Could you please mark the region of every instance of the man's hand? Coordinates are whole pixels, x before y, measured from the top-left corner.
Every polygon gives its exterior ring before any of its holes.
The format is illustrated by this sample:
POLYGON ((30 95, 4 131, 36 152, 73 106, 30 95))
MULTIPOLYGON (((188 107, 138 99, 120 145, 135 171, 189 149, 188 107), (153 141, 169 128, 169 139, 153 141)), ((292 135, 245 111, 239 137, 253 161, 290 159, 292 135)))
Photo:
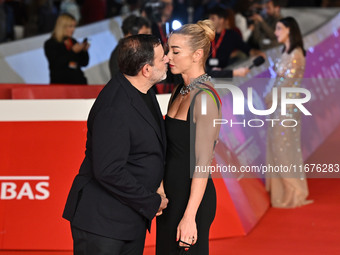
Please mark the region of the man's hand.
POLYGON ((162 200, 161 201, 160 207, 156 215, 157 216, 161 215, 163 210, 166 208, 169 201, 168 200, 165 196, 161 195, 160 196, 162 200))
POLYGON ((233 76, 237 76, 242 77, 246 76, 250 71, 250 69, 246 67, 243 67, 235 69, 233 71, 233 76))
POLYGON ((163 181, 162 181, 159 187, 156 192, 160 195, 166 198, 165 189, 164 191, 163 181))
POLYGON ((255 13, 250 19, 254 21, 256 23, 262 23, 264 21, 261 15, 255 13))
POLYGON ((255 27, 255 25, 254 24, 250 24, 248 28, 249 30, 254 31, 255 27))
POLYGON ((221 71, 223 69, 219 67, 214 67, 213 66, 212 71, 221 71))
POLYGON ((261 56, 266 59, 267 57, 265 52, 255 49, 251 49, 249 53, 250 55, 250 56, 254 57, 261 56))

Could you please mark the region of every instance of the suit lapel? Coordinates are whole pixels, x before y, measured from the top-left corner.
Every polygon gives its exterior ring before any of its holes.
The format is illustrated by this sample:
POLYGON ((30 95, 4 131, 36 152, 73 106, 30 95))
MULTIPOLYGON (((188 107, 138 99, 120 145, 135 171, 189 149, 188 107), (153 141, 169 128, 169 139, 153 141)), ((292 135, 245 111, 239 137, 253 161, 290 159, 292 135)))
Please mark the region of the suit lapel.
POLYGON ((165 154, 166 148, 166 134, 164 121, 163 116, 161 112, 160 107, 155 94, 153 91, 151 91, 152 99, 153 102, 159 118, 161 130, 162 141, 164 154, 165 154))
POLYGON ((163 144, 163 141, 160 129, 158 124, 152 114, 143 100, 137 93, 136 96, 133 97, 131 103, 132 105, 137 111, 152 127, 155 131, 161 143, 163 144))
MULTIPOLYGON (((157 136, 164 148, 165 144, 165 130, 164 126, 163 119, 160 121, 161 125, 161 129, 159 126, 154 117, 141 97, 138 93, 137 89, 133 87, 133 85, 121 74, 120 78, 122 82, 122 85, 126 91, 131 100, 131 104, 136 110, 149 124, 154 130, 156 132, 157 136)), ((154 108, 159 112, 160 118, 162 117, 160 112, 158 103, 154 101, 156 100, 154 93, 152 96, 152 101, 158 105, 154 108)))

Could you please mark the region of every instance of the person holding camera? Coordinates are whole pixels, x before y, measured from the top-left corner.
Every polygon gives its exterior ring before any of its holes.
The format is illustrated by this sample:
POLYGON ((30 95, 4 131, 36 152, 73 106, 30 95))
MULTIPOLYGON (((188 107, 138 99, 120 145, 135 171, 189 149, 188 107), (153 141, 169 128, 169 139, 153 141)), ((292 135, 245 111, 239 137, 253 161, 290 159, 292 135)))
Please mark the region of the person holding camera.
POLYGON ((235 76, 244 76, 250 71, 249 68, 243 67, 237 69, 231 70, 227 70, 225 69, 230 63, 231 56, 234 51, 239 50, 248 56, 257 54, 257 52, 253 52, 248 46, 242 39, 241 35, 234 30, 230 29, 226 29, 226 25, 228 18, 228 14, 226 9, 219 5, 217 5, 209 10, 209 18, 212 22, 216 30, 216 37, 212 42, 212 46, 211 55, 208 57, 206 65, 207 65, 208 74, 215 78, 231 78, 235 76))
MULTIPOLYGON (((124 19, 124 20, 121 27, 125 38, 132 35, 143 34, 151 34, 151 26, 149 22, 146 18, 142 17, 139 17, 133 14, 131 14, 131 15, 124 19)), ((109 66, 110 72, 112 77, 119 72, 118 59, 118 47, 115 47, 115 48, 111 54, 109 62, 109 66)))
POLYGON ((264 8, 265 14, 263 18, 259 13, 255 12, 250 18, 254 23, 252 35, 250 39, 252 44, 257 46, 261 50, 265 50, 279 45, 276 39, 275 33, 275 28, 278 21, 282 18, 281 13, 281 8, 279 0, 270 0, 265 3, 264 8))
POLYGON ((161 2, 163 6, 160 19, 157 23, 153 21, 152 26, 152 34, 156 36, 161 39, 163 45, 167 44, 167 39, 168 35, 171 31, 170 22, 169 24, 172 15, 173 9, 173 1, 171 0, 162 0, 161 2))
POLYGON ((86 39, 86 37, 82 43, 78 43, 77 40, 72 37, 76 26, 76 20, 72 15, 64 13, 58 17, 54 30, 50 39, 47 40, 44 45, 44 51, 49 63, 50 77, 50 84, 87 84, 87 80, 81 68, 88 65, 89 61, 89 57, 88 50, 90 46, 86 39))
POLYGON ((170 32, 171 32, 170 21, 172 15, 173 9, 173 0, 153 0, 151 1, 145 1, 143 5, 141 10, 142 16, 145 16, 151 23, 152 34, 159 38, 164 46, 167 44, 167 38, 170 32))
MULTIPOLYGON (((145 17, 150 21, 151 25, 152 34, 160 39, 166 53, 167 54, 168 50, 168 46, 167 42, 169 34, 172 32, 172 28, 170 24, 172 19, 173 7, 173 0, 152 0, 150 1, 145 1, 141 10, 141 15, 145 17)), ((164 93, 171 92, 174 86, 182 82, 181 75, 176 75, 172 74, 170 70, 168 70, 166 80, 162 81, 161 83, 157 84, 153 87, 155 93, 164 93)))

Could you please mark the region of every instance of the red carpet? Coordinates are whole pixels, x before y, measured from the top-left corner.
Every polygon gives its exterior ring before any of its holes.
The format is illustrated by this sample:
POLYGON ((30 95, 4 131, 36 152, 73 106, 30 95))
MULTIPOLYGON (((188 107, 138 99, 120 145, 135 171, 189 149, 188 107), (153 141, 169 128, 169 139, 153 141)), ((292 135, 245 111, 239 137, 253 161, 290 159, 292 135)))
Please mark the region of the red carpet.
MULTIPOLYGON (((266 254, 271 255, 336 255, 340 254, 340 178, 338 179, 309 179, 310 194, 309 198, 314 200, 314 203, 297 209, 278 209, 270 208, 261 221, 248 236, 242 237, 214 240, 210 241, 210 255, 262 255, 266 254)), ((335 163, 340 164, 340 126, 339 128, 329 137, 307 161, 306 163, 335 163)), ((152 246, 145 249, 144 255, 154 255, 154 249, 152 246)))
MULTIPOLYGON (((242 237, 214 240, 210 241, 210 255, 217 255, 308 255, 336 255, 340 254, 340 179, 309 179, 310 195, 310 199, 314 199, 314 203, 298 209, 269 209, 263 218, 248 236, 242 237)), ((309 159, 306 163, 340 163, 339 157, 340 147, 340 126, 309 159)), ((71 255, 72 252, 25 251, 24 251, 0 251, 0 255, 71 255)), ((154 247, 146 247, 144 255, 154 255, 155 250, 154 247)))

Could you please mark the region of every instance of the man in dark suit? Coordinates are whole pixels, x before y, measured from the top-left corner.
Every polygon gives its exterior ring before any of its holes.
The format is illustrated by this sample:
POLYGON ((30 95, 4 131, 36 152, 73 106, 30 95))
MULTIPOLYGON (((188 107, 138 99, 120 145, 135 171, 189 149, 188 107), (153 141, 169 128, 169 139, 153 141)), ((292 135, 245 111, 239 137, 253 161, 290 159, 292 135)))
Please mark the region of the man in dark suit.
POLYGON ((150 230, 151 220, 165 209, 168 201, 164 196, 156 193, 163 177, 166 145, 165 130, 161 113, 154 93, 150 88, 156 83, 166 78, 168 59, 159 40, 151 35, 135 35, 121 40, 119 47, 118 63, 121 72, 116 75, 103 89, 96 100, 90 112, 87 123, 88 127, 85 158, 71 188, 66 204, 63 217, 70 221, 74 245, 74 254, 100 255, 131 254, 135 255, 143 253, 146 229, 150 230))

